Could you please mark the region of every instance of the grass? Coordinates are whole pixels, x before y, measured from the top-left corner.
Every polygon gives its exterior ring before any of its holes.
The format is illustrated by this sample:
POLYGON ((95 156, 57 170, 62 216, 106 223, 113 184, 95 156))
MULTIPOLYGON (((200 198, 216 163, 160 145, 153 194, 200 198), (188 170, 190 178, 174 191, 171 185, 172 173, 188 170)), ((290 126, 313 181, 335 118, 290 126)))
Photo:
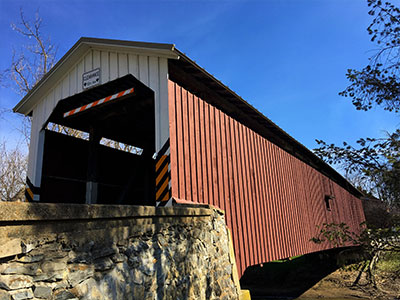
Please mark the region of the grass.
POLYGON ((390 273, 396 273, 400 272, 400 252, 389 252, 384 254, 378 262, 377 265, 377 269, 380 271, 390 273))
POLYGON ((277 260, 270 262, 273 263, 287 263, 288 261, 292 261, 300 258, 304 256, 305 255, 297 255, 299 256, 294 256, 287 259, 277 260))
POLYGON ((365 265, 365 264, 369 262, 370 261, 362 261, 360 262, 351 264, 342 266, 340 269, 347 272, 360 271, 362 267, 363 269, 365 265))

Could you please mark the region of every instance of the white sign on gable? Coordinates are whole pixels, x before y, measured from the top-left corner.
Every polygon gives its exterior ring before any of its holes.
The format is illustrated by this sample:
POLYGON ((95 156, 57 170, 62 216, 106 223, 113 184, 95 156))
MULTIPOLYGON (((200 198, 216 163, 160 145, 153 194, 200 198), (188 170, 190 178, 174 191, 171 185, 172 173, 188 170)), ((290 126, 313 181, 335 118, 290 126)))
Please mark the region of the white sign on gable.
POLYGON ((98 69, 95 69, 85 73, 83 73, 82 78, 82 87, 84 90, 98 85, 102 82, 101 81, 100 74, 101 76, 100 68, 96 68, 98 69))

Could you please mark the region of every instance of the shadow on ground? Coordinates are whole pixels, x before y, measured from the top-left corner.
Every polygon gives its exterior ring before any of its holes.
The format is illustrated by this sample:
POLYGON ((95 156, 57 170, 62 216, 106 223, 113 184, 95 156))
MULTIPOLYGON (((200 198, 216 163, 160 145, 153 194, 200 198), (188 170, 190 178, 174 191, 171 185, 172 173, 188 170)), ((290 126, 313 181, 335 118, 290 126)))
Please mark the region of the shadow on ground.
MULTIPOLYGON (((298 297, 308 290, 325 277, 335 271, 340 267, 337 261, 342 261, 339 257, 343 258, 343 253, 349 250, 341 248, 309 254, 288 259, 276 261, 259 265, 248 267, 240 280, 241 288, 250 290, 252 299, 293 299, 298 297)), ((355 248, 352 252, 357 251, 355 248)))

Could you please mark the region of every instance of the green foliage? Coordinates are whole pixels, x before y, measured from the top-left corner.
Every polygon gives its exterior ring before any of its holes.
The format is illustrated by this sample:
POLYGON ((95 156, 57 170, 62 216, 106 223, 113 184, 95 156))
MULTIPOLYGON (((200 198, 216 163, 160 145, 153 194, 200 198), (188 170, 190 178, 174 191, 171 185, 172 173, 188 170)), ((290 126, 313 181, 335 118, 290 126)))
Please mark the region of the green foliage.
POLYGON ((320 147, 314 150, 316 154, 330 164, 335 164, 340 165, 345 172, 345 177, 367 194, 375 196, 384 201, 390 206, 400 206, 400 130, 396 130, 393 134, 389 134, 384 138, 362 138, 357 141, 358 147, 356 148, 344 142, 342 146, 332 145, 320 140, 316 140, 320 147))
POLYGON ((349 227, 347 224, 343 223, 338 224, 334 223, 325 223, 321 226, 316 225, 319 230, 318 236, 311 238, 312 242, 319 244, 324 242, 328 242, 331 246, 335 247, 348 246, 349 244, 354 245, 358 245, 360 237, 353 232, 349 231, 349 227))
POLYGON ((395 226, 388 228, 371 229, 366 227, 364 222, 360 224, 361 230, 360 234, 349 231, 349 226, 344 223, 337 224, 333 223, 325 223, 321 226, 318 226, 319 232, 316 237, 311 238, 310 241, 320 244, 326 242, 335 247, 341 247, 355 245, 361 246, 364 254, 366 255, 366 260, 357 266, 359 273, 354 283, 355 286, 359 281, 363 272, 367 272, 367 277, 372 285, 376 287, 375 276, 378 261, 388 253, 391 255, 392 259, 386 259, 384 263, 380 265, 381 269, 399 271, 400 262, 397 262, 396 259, 400 258, 400 226, 395 226))
POLYGON ((383 2, 379 0, 368 0, 368 5, 370 8, 369 14, 375 18, 367 29, 368 33, 371 37, 371 41, 376 44, 377 48, 368 65, 360 71, 349 68, 346 75, 351 84, 339 94, 341 95, 352 98, 352 102, 358 110, 369 110, 375 105, 381 105, 385 110, 399 112, 400 110, 400 83, 399 79, 400 55, 400 9, 389 2, 383 2))
POLYGON ((372 254, 377 251, 400 251, 400 225, 387 228, 380 228, 374 229, 368 228, 364 222, 360 224, 360 233, 356 233, 349 230, 349 226, 345 223, 335 224, 337 223, 325 223, 321 226, 316 225, 319 231, 316 237, 311 238, 311 241, 318 244, 326 242, 335 247, 341 247, 353 245, 358 245, 363 247, 368 252, 372 254))
POLYGON ((388 252, 383 255, 381 259, 377 264, 377 269, 380 271, 389 273, 400 274, 400 253, 398 252, 388 252))
POLYGON ((363 260, 362 262, 350 264, 351 265, 345 265, 341 267, 341 270, 346 271, 352 272, 353 271, 362 271, 365 267, 365 263, 363 260))
MULTIPOLYGON (((348 69, 346 76, 351 84, 339 95, 351 98, 356 109, 366 111, 377 105, 389 111, 400 112, 400 9, 389 2, 383 2, 379 0, 367 0, 370 9, 369 14, 374 18, 367 29, 372 41, 377 47, 367 66, 361 70, 348 69)), ((345 176, 368 195, 377 197, 385 202, 390 206, 400 206, 400 129, 388 134, 383 138, 362 138, 357 141, 357 148, 344 142, 342 147, 317 140, 320 147, 314 150, 316 154, 328 163, 340 165, 345 172, 345 176)), ((337 247, 353 244, 361 246, 367 255, 367 259, 361 267, 354 284, 358 284, 362 273, 366 271, 371 283, 376 287, 374 276, 377 263, 383 253, 395 253, 396 258, 399 259, 400 247, 400 226, 374 229, 363 226, 360 234, 351 233, 347 224, 325 224, 319 228, 319 234, 310 240, 317 243, 327 242, 337 247)), ((399 268, 398 263, 390 265, 399 268)), ((388 265, 381 265, 388 270, 388 265)))
MULTIPOLYGON (((352 102, 357 109, 367 111, 375 105, 382 106, 385 110, 399 112, 400 106, 400 9, 389 2, 383 2, 379 0, 368 0, 369 12, 373 19, 367 30, 372 42, 376 45, 377 49, 372 56, 368 65, 361 70, 349 69, 346 76, 351 83, 340 95, 352 98, 352 102)), ((345 172, 346 178, 367 195, 376 197, 384 201, 390 206, 400 206, 400 130, 387 134, 386 138, 362 138, 357 141, 357 148, 344 142, 342 147, 319 140, 316 142, 321 146, 314 152, 320 157, 330 164, 338 164, 345 172)))

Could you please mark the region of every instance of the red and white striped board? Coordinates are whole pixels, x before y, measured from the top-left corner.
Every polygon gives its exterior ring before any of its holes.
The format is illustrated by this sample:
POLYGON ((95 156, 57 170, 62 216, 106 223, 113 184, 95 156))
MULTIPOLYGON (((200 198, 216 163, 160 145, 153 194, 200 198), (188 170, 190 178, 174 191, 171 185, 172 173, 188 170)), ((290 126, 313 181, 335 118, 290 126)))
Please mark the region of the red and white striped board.
POLYGON ((131 88, 124 91, 122 91, 113 95, 108 96, 99 100, 95 101, 85 105, 69 111, 63 114, 64 118, 65 118, 86 110, 105 103, 119 98, 123 96, 125 96, 134 92, 134 88, 131 88))

